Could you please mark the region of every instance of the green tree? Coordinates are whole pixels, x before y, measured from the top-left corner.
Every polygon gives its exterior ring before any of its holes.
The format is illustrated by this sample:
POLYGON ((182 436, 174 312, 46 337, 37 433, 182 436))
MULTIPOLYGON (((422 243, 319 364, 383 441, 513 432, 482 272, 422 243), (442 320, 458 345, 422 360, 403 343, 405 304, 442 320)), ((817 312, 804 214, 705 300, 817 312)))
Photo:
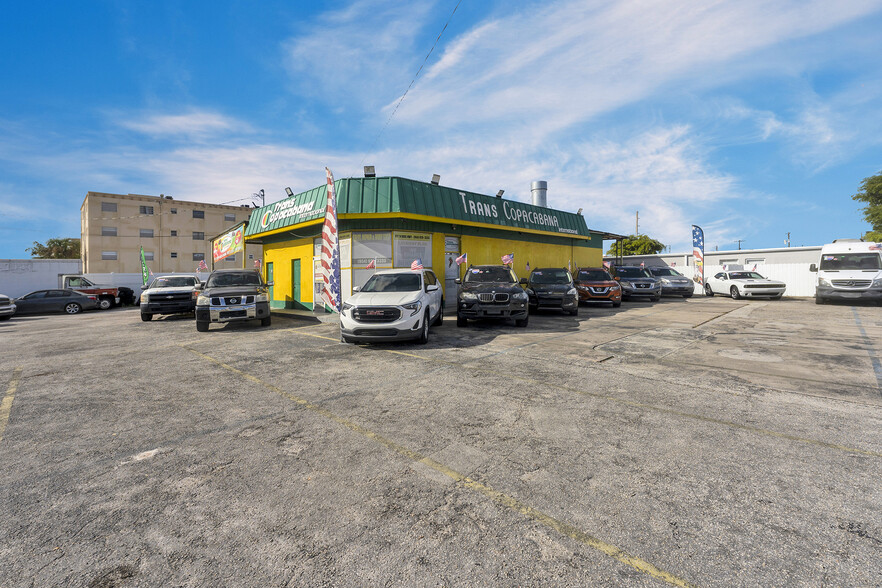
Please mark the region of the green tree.
POLYGON ((80 239, 74 238, 51 238, 44 244, 35 241, 32 247, 25 249, 30 252, 33 258, 46 259, 79 259, 81 254, 81 246, 80 239))
POLYGON ((605 254, 612 256, 622 255, 624 256, 635 255, 649 255, 661 252, 666 246, 662 243, 646 235, 629 235, 623 239, 614 243, 605 254))
POLYGON ((869 241, 882 241, 882 171, 876 175, 864 178, 859 187, 859 191, 851 197, 855 200, 867 203, 863 210, 864 219, 871 225, 872 230, 866 233, 863 238, 869 241))

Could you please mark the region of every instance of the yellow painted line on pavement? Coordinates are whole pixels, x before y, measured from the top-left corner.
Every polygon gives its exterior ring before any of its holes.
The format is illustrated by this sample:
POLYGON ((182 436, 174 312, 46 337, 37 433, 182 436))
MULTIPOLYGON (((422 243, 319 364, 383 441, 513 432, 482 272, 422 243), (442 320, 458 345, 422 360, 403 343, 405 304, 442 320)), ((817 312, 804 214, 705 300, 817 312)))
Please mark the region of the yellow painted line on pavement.
POLYGON ((483 483, 472 479, 443 464, 395 442, 346 418, 341 417, 322 407, 279 388, 239 369, 182 344, 183 348, 204 359, 266 388, 310 411, 325 417, 361 435, 378 443, 400 455, 430 468, 450 478, 464 487, 477 492, 503 506, 591 548, 595 549, 616 560, 640 572, 663 581, 671 585, 686 588, 696 586, 687 581, 661 569, 646 561, 632 555, 614 545, 601 540, 569 524, 559 520, 483 483))
POLYGON ((0 441, 2 441, 4 433, 11 411, 12 405, 22 371, 22 367, 16 367, 13 372, 12 378, 9 384, 5 395, 0 403, 0 441))

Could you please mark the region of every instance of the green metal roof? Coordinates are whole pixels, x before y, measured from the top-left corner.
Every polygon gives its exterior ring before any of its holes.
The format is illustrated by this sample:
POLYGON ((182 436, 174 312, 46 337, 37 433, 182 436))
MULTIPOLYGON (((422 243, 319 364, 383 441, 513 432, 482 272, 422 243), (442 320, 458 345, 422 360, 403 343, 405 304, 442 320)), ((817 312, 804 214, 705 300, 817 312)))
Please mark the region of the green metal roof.
MULTIPOLYGON (((338 217, 360 214, 397 214, 425 220, 438 220, 543 232, 564 236, 568 235, 590 237, 591 233, 581 215, 471 192, 398 177, 381 177, 377 178, 348 178, 335 181, 338 217)), ((255 210, 246 231, 246 237, 272 232, 291 226, 323 218, 327 195, 326 184, 255 210)))

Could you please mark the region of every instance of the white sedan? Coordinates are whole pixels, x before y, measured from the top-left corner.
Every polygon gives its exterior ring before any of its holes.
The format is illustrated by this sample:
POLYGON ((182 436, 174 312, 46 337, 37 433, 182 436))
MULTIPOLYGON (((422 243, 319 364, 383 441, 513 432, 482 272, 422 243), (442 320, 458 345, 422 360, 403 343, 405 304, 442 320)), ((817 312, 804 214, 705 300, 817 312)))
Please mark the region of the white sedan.
POLYGON ((780 300, 786 288, 786 284, 765 278, 755 271, 722 271, 707 280, 705 284, 705 292, 708 297, 717 294, 730 296, 734 299, 758 297, 768 297, 780 300))

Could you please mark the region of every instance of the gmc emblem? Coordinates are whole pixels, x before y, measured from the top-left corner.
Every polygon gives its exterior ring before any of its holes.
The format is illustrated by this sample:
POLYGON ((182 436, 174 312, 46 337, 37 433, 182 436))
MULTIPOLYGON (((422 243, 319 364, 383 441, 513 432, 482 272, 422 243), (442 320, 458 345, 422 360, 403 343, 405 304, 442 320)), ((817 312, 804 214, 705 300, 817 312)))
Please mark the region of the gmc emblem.
POLYGON ((365 314, 371 316, 376 316, 383 315, 385 311, 379 310, 369 310, 365 311, 365 314))

